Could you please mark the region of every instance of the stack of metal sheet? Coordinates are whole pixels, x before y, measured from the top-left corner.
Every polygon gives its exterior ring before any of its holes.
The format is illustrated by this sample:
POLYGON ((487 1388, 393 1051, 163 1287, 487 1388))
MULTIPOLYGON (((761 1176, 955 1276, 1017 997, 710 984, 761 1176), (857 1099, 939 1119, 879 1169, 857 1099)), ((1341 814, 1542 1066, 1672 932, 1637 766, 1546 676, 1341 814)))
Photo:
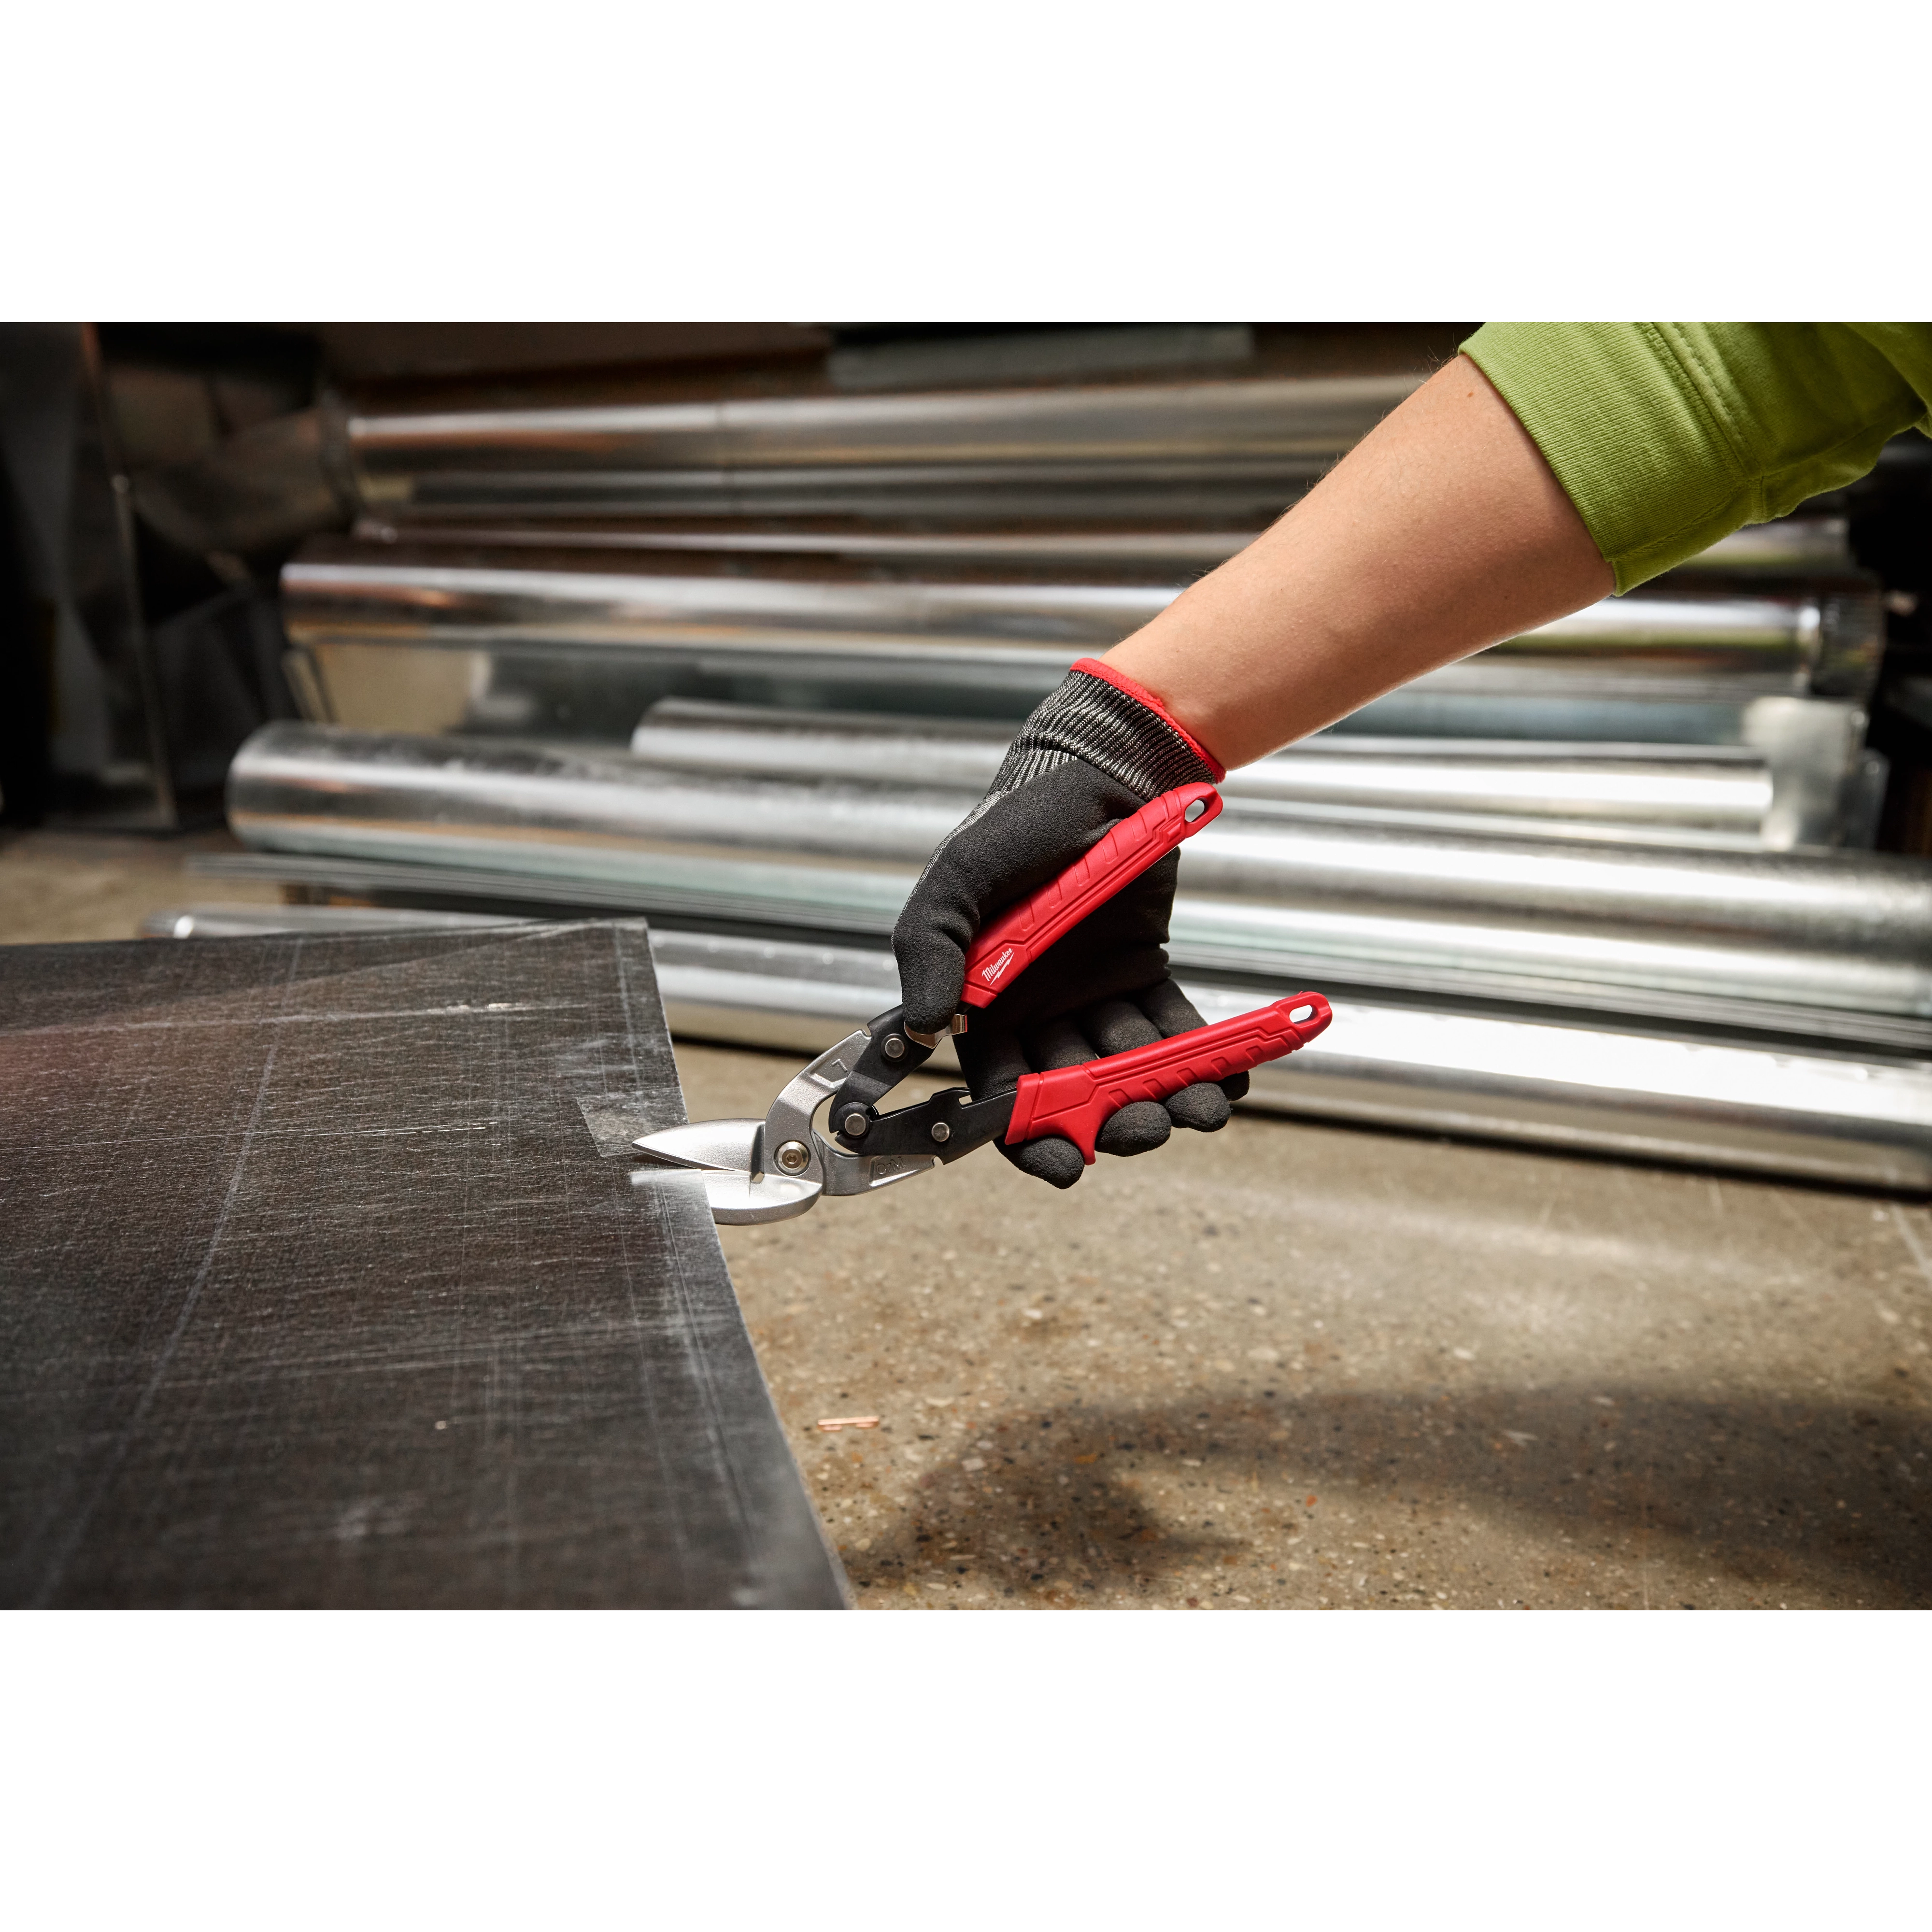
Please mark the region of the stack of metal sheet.
MULTIPOLYGON (((796 1046, 890 1002, 886 934, 920 864, 991 776, 1017 722, 1076 658, 1118 642, 1228 554, 1411 386, 1409 382, 1215 382, 925 395, 798 398, 349 417, 346 448, 365 514, 352 536, 312 542, 284 576, 292 674, 313 723, 258 734, 230 775, 231 822, 256 854, 226 864, 310 892, 482 914, 590 907, 650 914, 674 1025, 796 1046)), ((1226 815, 1185 853, 1173 952, 1206 1010, 1258 1002, 1289 980, 1342 996, 1331 1040, 1257 1086, 1264 1105, 1837 1177, 1932 1184, 1932 871, 1842 848, 1869 845, 1884 772, 1862 744, 1882 631, 1878 587, 1852 566, 1841 523, 1814 517, 1740 534, 1685 571, 1436 674, 1227 781, 1226 815)))

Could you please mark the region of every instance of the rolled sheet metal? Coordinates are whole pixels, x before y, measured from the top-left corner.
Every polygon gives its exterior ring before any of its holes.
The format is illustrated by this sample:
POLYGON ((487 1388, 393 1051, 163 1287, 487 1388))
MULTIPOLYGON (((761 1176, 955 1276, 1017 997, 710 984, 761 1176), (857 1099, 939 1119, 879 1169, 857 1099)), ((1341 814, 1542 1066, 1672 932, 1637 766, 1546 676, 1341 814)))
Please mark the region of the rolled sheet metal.
MULTIPOLYGON (((1748 746, 1592 746, 1488 743, 1324 734, 1229 773, 1220 787, 1232 813, 1535 838, 1564 838, 1755 850, 1831 844, 1850 745, 1841 738, 1776 758, 1748 746)), ((658 767, 718 774, 841 782, 853 778, 982 791, 994 777, 1012 733, 1000 724, 853 713, 818 714, 672 699, 655 704, 631 736, 632 752, 658 767)))
MULTIPOLYGON (((1327 1035, 1298 1054, 1255 1070, 1246 1108, 1624 1156, 1889 1188, 1932 1190, 1932 1066, 1922 1061, 1801 1053, 1743 1041, 1682 1039, 1345 998, 1327 1035)), ((674 1037, 815 1053, 898 998, 896 968, 885 951, 658 928, 650 935, 656 976, 674 1037)), ((152 914, 142 927, 149 937, 230 937, 280 932, 350 932, 506 922, 474 916, 346 907, 188 907, 152 914)), ((1210 1024, 1263 1004, 1283 990, 1189 982, 1184 989, 1210 1024)), ((933 1063, 940 1071, 957 1071, 949 1042, 933 1063)))
MULTIPOLYGON (((1185 586, 1183 579, 1126 568, 1076 580, 1036 574, 892 574, 838 560, 625 556, 563 550, 476 551, 314 538, 283 571, 284 618, 292 642, 314 654, 353 646, 434 646, 455 651, 638 654, 785 674, 878 676, 888 661, 895 680, 966 679, 1025 693, 1046 687, 1078 657, 1107 650, 1160 613, 1185 586)), ((1882 641, 1882 608, 1875 586, 1843 583, 1796 590, 1647 590, 1609 599, 1425 677, 1413 689, 1480 698, 1526 691, 1616 698, 1681 694, 1687 686, 1736 696, 1774 692, 1860 698, 1870 691, 1882 641)), ((331 663, 323 674, 332 687, 348 674, 331 663)))
MULTIPOLYGON (((1246 1106, 1257 1109, 1654 1160, 1894 1188, 1932 1188, 1932 1066, 1924 1061, 1797 1052, 1750 1043, 1634 1034, 1626 1030, 1443 1011, 1360 999, 1334 999, 1334 1022, 1310 1048, 1254 1071, 1246 1106)), ((889 953, 657 929, 652 937, 654 963, 674 1036, 815 1052, 898 999, 897 974, 889 953)), ((1286 982, 1243 988, 1186 980, 1184 989, 1209 1024, 1248 1011, 1290 988, 1286 982)))
POLYGON ((425 550, 456 547, 507 552, 534 549, 652 555, 662 553, 765 558, 826 558, 892 566, 1047 568, 1077 573, 1088 567, 1204 572, 1233 556, 1256 538, 1259 529, 1190 530, 1167 525, 1012 526, 986 529, 891 529, 859 520, 814 516, 776 522, 748 520, 549 520, 524 524, 491 518, 448 524, 369 514, 357 520, 352 534, 358 542, 425 550))
MULTIPOLYGON (((897 660, 802 652, 794 657, 502 644, 476 651, 428 644, 332 643, 322 639, 288 652, 284 664, 308 718, 362 728, 513 736, 609 747, 623 745, 644 712, 669 694, 813 712, 855 708, 884 716, 943 714, 1016 726, 1065 674, 1060 660, 1036 664, 910 652, 897 660)), ((1329 735, 1593 745, 1606 742, 1760 748, 1774 758, 1784 744, 1834 795, 1866 730, 1863 708, 1847 700, 1772 695, 1689 680, 1662 689, 1601 691, 1572 676, 1554 680, 1532 674, 1497 687, 1448 689, 1431 677, 1376 700, 1330 728, 1329 735)), ((1793 832, 1800 842, 1816 842, 1820 834, 1793 832)))
MULTIPOLYGON (((505 550, 566 548, 588 551, 825 557, 892 564, 1048 566, 1077 572, 1082 566, 1132 566, 1204 572, 1228 560, 1253 542, 1258 530, 1181 530, 1167 526, 1058 527, 1042 526, 973 530, 892 529, 826 518, 798 518, 786 523, 553 519, 526 525, 490 519, 448 525, 374 515, 358 518, 353 534, 361 542, 425 547, 457 545, 505 550)), ((1688 561, 1682 572, 1740 576, 1856 577, 1844 518, 1792 517, 1733 532, 1688 561)))
MULTIPOLYGON (((1219 970, 1465 988, 1479 994, 1637 1010, 1757 1012, 1759 1024, 1859 1028, 1880 1018, 1921 1025, 1932 1016, 1932 866, 1905 859, 1622 849, 1313 825, 1276 827, 1236 818, 1189 842, 1172 930, 1176 959, 1219 970)), ((523 746, 278 724, 255 734, 237 756, 229 779, 230 823, 247 844, 278 852, 462 869, 479 878, 528 877, 643 894, 656 909, 819 932, 885 934, 929 852, 962 814, 956 790, 722 777, 523 746)))
POLYGON ((997 517, 1029 500, 1061 516, 1215 504, 1266 516, 1297 493, 1418 386, 1419 376, 1313 380, 1258 379, 865 395, 825 394, 409 412, 358 408, 347 419, 347 457, 359 499, 367 511, 425 515, 646 514, 687 515, 908 514, 914 501, 929 514, 997 517))

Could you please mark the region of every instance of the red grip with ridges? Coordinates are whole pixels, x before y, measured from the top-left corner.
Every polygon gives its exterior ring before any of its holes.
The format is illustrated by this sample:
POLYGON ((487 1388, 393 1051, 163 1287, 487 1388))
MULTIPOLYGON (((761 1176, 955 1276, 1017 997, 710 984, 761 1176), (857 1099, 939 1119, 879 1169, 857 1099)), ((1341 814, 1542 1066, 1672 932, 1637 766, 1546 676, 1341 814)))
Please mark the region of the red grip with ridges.
POLYGON ((1174 848, 1218 817, 1223 802, 1212 784, 1197 782, 1166 792, 1114 827, 1066 872, 1000 916, 977 935, 967 955, 962 1004, 975 1009, 988 1006, 1025 968, 1078 922, 1174 848), (1197 801, 1206 808, 1190 823, 1186 813, 1197 801))
POLYGON ((1063 1069, 1024 1075, 1018 1086, 1014 1109, 1004 1139, 1010 1144, 1058 1134, 1074 1142, 1089 1166, 1096 1160, 1095 1138, 1102 1124, 1118 1108, 1137 1100, 1162 1100, 1197 1082, 1220 1080, 1285 1054, 1310 1042, 1325 1029, 1333 1016, 1328 1003, 1318 993, 1304 992, 1277 1000, 1266 1007, 1136 1049, 1063 1069))

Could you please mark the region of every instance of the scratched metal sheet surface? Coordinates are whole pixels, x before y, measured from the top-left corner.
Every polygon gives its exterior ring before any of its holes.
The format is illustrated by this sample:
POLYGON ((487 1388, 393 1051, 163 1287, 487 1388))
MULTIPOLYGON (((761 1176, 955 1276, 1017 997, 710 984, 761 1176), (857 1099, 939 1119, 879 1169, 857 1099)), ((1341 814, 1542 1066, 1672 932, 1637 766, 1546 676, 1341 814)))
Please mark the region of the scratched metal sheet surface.
POLYGON ((701 1193, 694 1185, 630 1186, 627 1136, 685 1118, 641 921, 373 937, 263 937, 206 943, 0 947, 0 1600, 14 1605, 500 1606, 839 1606, 846 1594, 769 1400, 701 1193))

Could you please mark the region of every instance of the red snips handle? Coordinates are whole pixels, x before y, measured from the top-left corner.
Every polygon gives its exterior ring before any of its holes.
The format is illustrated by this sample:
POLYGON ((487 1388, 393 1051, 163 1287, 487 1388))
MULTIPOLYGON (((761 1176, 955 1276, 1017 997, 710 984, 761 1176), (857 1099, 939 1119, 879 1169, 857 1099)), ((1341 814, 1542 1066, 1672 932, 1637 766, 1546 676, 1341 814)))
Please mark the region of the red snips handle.
POLYGON ((1311 1041, 1326 1028, 1333 1016, 1328 1001, 1318 993, 1303 992, 1280 999, 1266 1007, 1138 1048, 1066 1068, 1026 1075, 1020 1080, 1005 1141, 1013 1144, 1052 1135, 1060 1135, 1076 1144, 1089 1166, 1095 1161, 1095 1138, 1102 1124, 1117 1109, 1136 1100, 1162 1100, 1196 1082, 1218 1080, 1282 1056, 1311 1041))
POLYGON ((1117 825, 1063 874, 999 916, 976 938, 967 956, 962 1004, 972 1008, 985 1008, 1029 965, 1066 933, 1168 853, 1218 817, 1223 802, 1212 784, 1196 782, 1165 793, 1117 825))

